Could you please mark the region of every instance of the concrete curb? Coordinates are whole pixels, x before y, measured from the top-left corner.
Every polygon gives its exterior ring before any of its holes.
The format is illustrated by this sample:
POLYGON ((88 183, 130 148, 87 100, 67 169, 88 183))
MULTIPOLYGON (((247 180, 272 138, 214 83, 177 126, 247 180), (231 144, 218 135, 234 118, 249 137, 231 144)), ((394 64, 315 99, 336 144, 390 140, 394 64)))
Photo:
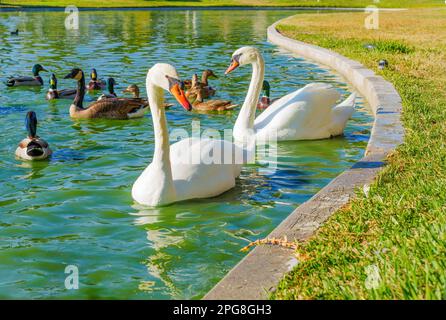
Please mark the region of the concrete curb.
MULTIPOLYGON (((285 236, 289 239, 304 240, 308 238, 334 213, 346 204, 355 193, 355 189, 370 184, 384 165, 384 161, 387 155, 403 142, 404 130, 400 119, 402 108, 400 96, 393 85, 359 63, 329 50, 285 37, 277 31, 276 26, 281 20, 269 27, 267 31, 269 41, 292 52, 330 67, 334 69, 356 88, 368 101, 374 114, 375 119, 365 156, 351 168, 341 174, 309 200, 301 205, 288 216, 269 236, 280 238, 285 236)), ((259 246, 254 249, 240 262, 206 295, 203 299, 265 299, 275 288, 282 277, 298 263, 292 251, 275 246, 259 246)))

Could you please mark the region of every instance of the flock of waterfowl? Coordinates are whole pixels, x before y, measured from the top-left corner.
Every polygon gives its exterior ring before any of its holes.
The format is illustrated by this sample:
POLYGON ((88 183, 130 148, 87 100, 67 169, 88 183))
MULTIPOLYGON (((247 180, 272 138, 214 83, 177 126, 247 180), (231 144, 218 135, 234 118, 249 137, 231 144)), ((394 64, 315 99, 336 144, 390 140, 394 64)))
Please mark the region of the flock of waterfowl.
MULTIPOLYGON (((342 134, 348 120, 354 111, 355 103, 355 93, 339 104, 335 104, 340 100, 340 93, 329 84, 321 83, 313 83, 273 101, 269 97, 269 84, 264 79, 264 60, 259 50, 253 47, 242 47, 232 54, 231 64, 224 74, 228 74, 243 65, 252 65, 252 76, 247 95, 241 108, 233 130, 234 143, 224 140, 197 138, 188 138, 170 145, 165 110, 169 105, 164 103, 164 91, 170 92, 187 111, 194 109, 200 111, 221 111, 234 109, 237 105, 227 100, 204 100, 215 95, 216 90, 209 85, 208 79, 217 76, 210 70, 204 70, 201 81, 196 74, 189 80, 181 81, 176 70, 172 65, 161 63, 155 64, 147 73, 146 81, 147 99, 141 98, 138 85, 131 85, 123 92, 133 94, 128 98, 118 97, 114 90, 115 81, 112 77, 105 82, 98 79, 96 70, 92 69, 90 82, 86 86, 84 72, 78 68, 73 69, 65 78, 77 81, 77 89, 57 90, 57 77, 52 73, 47 99, 74 99, 69 110, 71 118, 92 118, 129 119, 143 116, 150 109, 153 125, 155 141, 152 161, 135 182, 132 189, 132 197, 138 203, 153 206, 164 205, 188 199, 204 198, 216 196, 234 187, 243 165, 237 161, 216 161, 210 162, 202 160, 217 150, 223 154, 246 154, 245 141, 257 141, 271 137, 278 141, 289 140, 308 140, 328 138, 342 134), (85 108, 83 103, 86 90, 104 90, 107 86, 108 92, 85 108), (266 109, 255 118, 257 108, 266 109), (260 97, 262 89, 266 94, 260 97)), ((37 135, 37 118, 35 112, 29 111, 26 116, 27 138, 21 141, 16 151, 16 157, 28 160, 40 160, 49 157, 52 153, 47 142, 37 135)), ((44 85, 39 73, 46 70, 38 64, 33 67, 33 77, 14 77, 7 80, 7 86, 29 86, 44 85)))

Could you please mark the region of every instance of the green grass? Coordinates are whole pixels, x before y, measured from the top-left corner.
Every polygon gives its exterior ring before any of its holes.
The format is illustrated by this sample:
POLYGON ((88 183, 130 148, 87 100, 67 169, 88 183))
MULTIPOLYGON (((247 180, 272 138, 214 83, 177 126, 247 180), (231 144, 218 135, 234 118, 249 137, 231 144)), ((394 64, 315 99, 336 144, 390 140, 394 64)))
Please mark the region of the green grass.
POLYGON ((333 215, 299 250, 301 255, 308 257, 282 280, 277 291, 271 298, 278 299, 446 299, 446 83, 446 9, 417 10, 400 13, 380 13, 380 30, 366 30, 363 26, 364 14, 340 14, 305 15, 287 20, 278 28, 287 36, 328 48, 361 62, 394 84, 403 99, 403 121, 406 132, 405 142, 387 159, 388 164, 371 187, 368 196, 358 189, 357 198, 346 207, 333 215), (376 287, 366 286, 369 267, 379 270, 379 280, 376 287), (389 69, 382 71, 377 70, 377 62, 384 58, 389 61, 389 69), (377 49, 369 50, 363 46, 369 43, 375 44, 377 49))
MULTIPOLYGON (((143 7, 152 6, 156 7, 163 6, 306 6, 310 7, 312 6, 347 7, 365 7, 374 3, 370 0, 298 0, 296 1, 288 0, 198 0, 181 1, 181 0, 162 1, 152 0, 42 0, 38 1, 34 0, 2 0, 0 5, 5 4, 21 6, 45 6, 64 7, 68 5, 75 5, 79 7, 143 7)), ((385 0, 377 5, 381 7, 430 7, 443 5, 445 1, 435 0, 414 0, 410 1, 396 0, 385 0)))

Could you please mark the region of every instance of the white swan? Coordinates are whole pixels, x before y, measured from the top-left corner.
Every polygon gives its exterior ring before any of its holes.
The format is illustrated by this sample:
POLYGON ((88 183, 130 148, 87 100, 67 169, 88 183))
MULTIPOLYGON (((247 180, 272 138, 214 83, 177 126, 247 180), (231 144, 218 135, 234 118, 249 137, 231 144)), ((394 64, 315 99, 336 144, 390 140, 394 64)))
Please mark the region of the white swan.
POLYGON ((305 140, 322 139, 343 134, 347 122, 354 110, 356 96, 354 93, 342 103, 335 107, 335 103, 340 99, 340 95, 330 84, 316 83, 310 84, 279 99, 274 102, 255 119, 255 113, 264 78, 264 60, 259 50, 253 47, 242 47, 233 53, 231 64, 224 74, 228 74, 239 66, 251 64, 253 69, 252 77, 248 92, 235 124, 233 133, 235 140, 242 141, 254 135, 257 140, 261 137, 275 137, 279 140, 305 140))
POLYGON ((155 147, 152 162, 142 173, 133 185, 132 196, 135 201, 141 204, 152 206, 158 206, 188 199, 203 198, 216 196, 234 187, 236 177, 240 174, 242 165, 234 161, 219 161, 224 153, 225 160, 229 156, 235 155, 242 150, 230 142, 221 140, 190 138, 177 142, 169 147, 169 137, 163 104, 164 98, 163 90, 170 91, 185 109, 190 110, 191 106, 180 87, 177 72, 173 66, 159 63, 153 66, 147 73, 146 84, 155 137, 155 147))

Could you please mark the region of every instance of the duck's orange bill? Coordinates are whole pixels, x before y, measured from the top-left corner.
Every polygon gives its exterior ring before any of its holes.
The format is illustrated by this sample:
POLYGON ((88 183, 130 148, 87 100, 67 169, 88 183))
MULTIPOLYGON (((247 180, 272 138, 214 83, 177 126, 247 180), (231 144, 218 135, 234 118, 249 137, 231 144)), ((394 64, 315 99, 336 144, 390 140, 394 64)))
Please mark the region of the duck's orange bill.
POLYGON ((192 107, 190 103, 187 99, 185 95, 183 90, 181 89, 179 84, 178 83, 171 86, 170 91, 171 93, 176 99, 183 107, 185 109, 188 111, 189 111, 193 108, 192 107))
POLYGON ((229 74, 231 72, 236 69, 239 65, 239 63, 234 59, 233 59, 230 66, 229 66, 225 72, 225 75, 229 74))

